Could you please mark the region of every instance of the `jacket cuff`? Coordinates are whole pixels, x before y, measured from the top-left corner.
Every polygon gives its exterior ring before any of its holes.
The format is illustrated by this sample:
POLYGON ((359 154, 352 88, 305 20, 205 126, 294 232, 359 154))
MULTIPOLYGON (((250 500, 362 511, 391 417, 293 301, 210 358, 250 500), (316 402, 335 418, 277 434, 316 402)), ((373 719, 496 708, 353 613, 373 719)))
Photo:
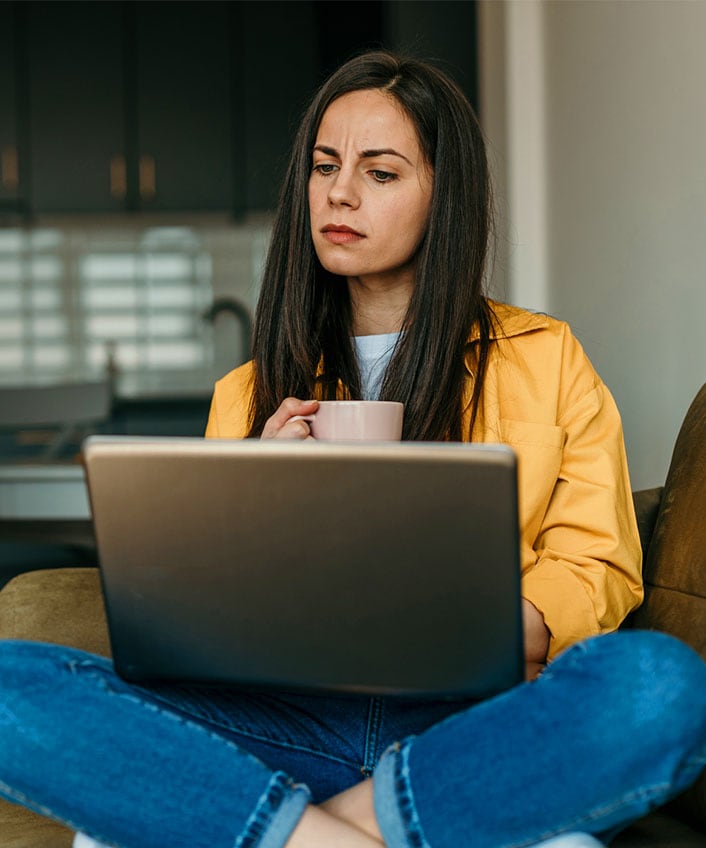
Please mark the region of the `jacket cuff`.
POLYGON ((522 576, 522 596, 531 602, 543 616, 550 633, 550 641, 547 660, 551 660, 567 647, 601 632, 597 617, 589 596, 581 583, 566 565, 556 560, 540 560, 533 568, 522 576))

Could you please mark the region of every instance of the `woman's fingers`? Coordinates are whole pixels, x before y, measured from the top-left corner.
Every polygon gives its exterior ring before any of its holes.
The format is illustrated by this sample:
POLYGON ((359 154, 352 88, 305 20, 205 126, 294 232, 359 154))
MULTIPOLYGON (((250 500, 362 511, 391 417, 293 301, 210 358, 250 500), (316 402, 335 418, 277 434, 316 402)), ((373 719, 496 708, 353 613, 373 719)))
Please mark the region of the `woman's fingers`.
POLYGON ((302 400, 292 397, 288 397, 281 404, 277 410, 267 421, 263 429, 261 438, 285 438, 304 439, 310 436, 309 423, 301 419, 291 420, 294 416, 308 415, 316 411, 318 404, 318 400, 302 400))

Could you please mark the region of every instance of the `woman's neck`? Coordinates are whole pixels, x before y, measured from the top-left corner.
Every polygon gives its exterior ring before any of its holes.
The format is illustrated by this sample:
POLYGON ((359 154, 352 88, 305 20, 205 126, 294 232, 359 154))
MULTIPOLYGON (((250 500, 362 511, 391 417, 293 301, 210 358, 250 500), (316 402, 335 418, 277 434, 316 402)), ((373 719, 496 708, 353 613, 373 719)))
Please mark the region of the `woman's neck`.
POLYGON ((408 280, 400 280, 392 285, 359 278, 347 278, 352 310, 353 326, 353 335, 358 336, 374 335, 400 332, 407 311, 412 292, 412 282, 408 280))

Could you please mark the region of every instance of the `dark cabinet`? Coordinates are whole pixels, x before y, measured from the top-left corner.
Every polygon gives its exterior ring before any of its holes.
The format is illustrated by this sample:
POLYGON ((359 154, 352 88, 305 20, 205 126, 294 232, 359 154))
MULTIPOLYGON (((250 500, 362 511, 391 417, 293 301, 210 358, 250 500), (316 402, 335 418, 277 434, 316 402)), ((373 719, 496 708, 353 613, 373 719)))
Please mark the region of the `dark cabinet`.
POLYGON ((29 73, 31 193, 33 211, 38 214, 58 212, 99 212, 152 209, 162 211, 228 210, 232 206, 230 70, 228 52, 228 3, 123 3, 106 1, 98 3, 28 2, 26 14, 29 73))
POLYGON ((0 3, 0 213, 17 211, 22 195, 22 182, 20 176, 19 138, 18 69, 18 60, 14 27, 14 7, 8 3, 0 3))
POLYGON ((99 3, 74 3, 48 2, 24 4, 28 66, 29 155, 31 171, 31 205, 35 213, 69 212, 74 213, 115 211, 124 208, 126 195, 124 154, 125 138, 125 107, 123 77, 122 4, 107 1, 99 3))
POLYGON ((318 41, 313 3, 294 2, 272 3, 239 3, 236 31, 242 71, 239 80, 238 99, 246 119, 239 129, 237 156, 243 163, 241 184, 244 188, 243 202, 246 209, 270 209, 274 207, 287 162, 290 145, 303 111, 319 80, 318 41))
MULTIPOLYGON (((316 41, 311 3, 265 2, 113 2, 32 2, 0 4, 0 9, 18 8, 23 24, 14 34, 27 51, 28 155, 31 175, 30 206, 34 214, 133 211, 231 211, 236 214, 273 207, 291 134, 302 106, 316 83, 316 41)), ((0 108, 14 116, 18 105, 9 99, 11 53, 9 49, 0 55, 0 108)), ((0 28, 3 40, 11 41, 12 26, 0 28)))
POLYGON ((361 47, 385 44, 424 44, 429 54, 448 57, 455 67, 475 67, 473 44, 474 2, 375 0, 363 4, 349 0, 183 0, 174 3, 157 0, 102 0, 88 3, 77 0, 6 0, 0 3, 0 210, 38 215, 67 213, 174 212, 230 212, 235 215, 274 208, 292 137, 306 102, 326 72, 361 47))
POLYGON ((134 178, 129 188, 129 203, 132 208, 161 210, 228 210, 233 204, 233 188, 231 142, 235 121, 231 91, 230 39, 231 21, 229 3, 182 2, 178 3, 142 2, 127 4, 127 37, 131 58, 128 87, 132 89, 130 126, 135 132, 129 143, 133 153, 129 176, 134 178))

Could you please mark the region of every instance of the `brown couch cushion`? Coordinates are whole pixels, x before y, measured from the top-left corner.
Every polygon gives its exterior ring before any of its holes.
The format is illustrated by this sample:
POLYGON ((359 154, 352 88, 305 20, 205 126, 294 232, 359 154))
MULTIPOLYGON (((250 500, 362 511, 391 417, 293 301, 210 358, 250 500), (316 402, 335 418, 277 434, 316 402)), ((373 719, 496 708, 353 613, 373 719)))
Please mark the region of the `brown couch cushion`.
POLYGON ((618 834, 616 838, 610 843, 612 848, 704 848, 706 844, 706 838, 687 824, 662 809, 651 814, 634 823, 627 829, 618 834))
POLYGON ((697 650, 706 658, 706 385, 701 389, 688 410, 677 439, 661 498, 653 532, 646 554, 644 569, 646 601, 633 617, 632 626, 658 629, 678 636, 697 650))
POLYGON ((66 568, 27 572, 16 576, 0 591, 0 638, 51 642, 78 648, 107 656, 111 655, 98 569, 92 568, 66 568))
POLYGON ((643 557, 646 558, 650 542, 656 522, 663 492, 663 487, 656 487, 651 489, 641 490, 633 492, 633 499, 636 515, 643 557))
POLYGON ((72 848, 74 832, 50 820, 33 813, 20 807, 16 807, 0 799, 0 845, 4 848, 72 848))
MULTIPOLYGON (((706 384, 699 392, 688 410, 676 441, 670 466, 662 493, 644 563, 645 602, 631 617, 631 626, 659 630, 672 634, 690 645, 706 659, 706 384)), ((706 770, 690 790, 675 802, 675 807, 701 830, 706 832, 706 770)), ((655 501, 645 497, 638 510, 644 525, 653 519, 655 501)))
POLYGON ((690 645, 706 659, 706 598, 695 596, 675 589, 653 585, 647 587, 645 601, 633 618, 633 626, 660 630, 673 635, 690 645))

